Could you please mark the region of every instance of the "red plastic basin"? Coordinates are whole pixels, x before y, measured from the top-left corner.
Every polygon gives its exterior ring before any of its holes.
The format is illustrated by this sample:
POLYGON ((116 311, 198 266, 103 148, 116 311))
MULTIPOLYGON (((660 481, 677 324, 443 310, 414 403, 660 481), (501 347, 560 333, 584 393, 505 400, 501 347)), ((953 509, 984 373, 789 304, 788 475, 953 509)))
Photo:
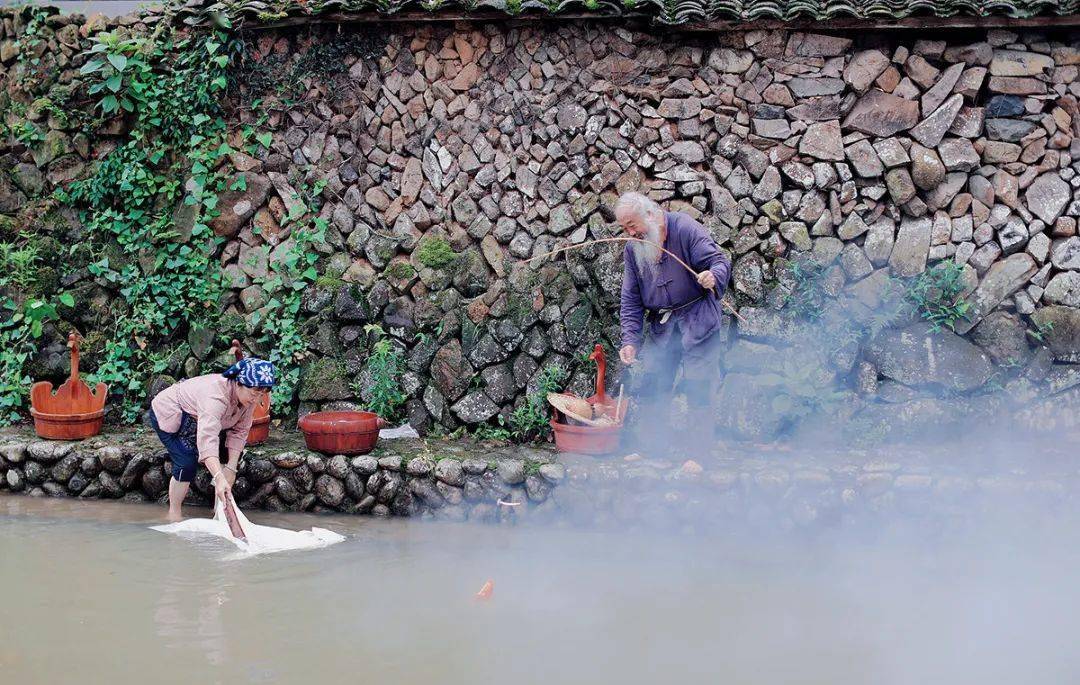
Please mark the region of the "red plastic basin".
POLYGON ((384 421, 374 413, 362 411, 326 411, 310 413, 299 420, 298 426, 304 434, 307 448, 328 455, 359 455, 371 452, 376 446, 380 428, 386 425, 384 421))

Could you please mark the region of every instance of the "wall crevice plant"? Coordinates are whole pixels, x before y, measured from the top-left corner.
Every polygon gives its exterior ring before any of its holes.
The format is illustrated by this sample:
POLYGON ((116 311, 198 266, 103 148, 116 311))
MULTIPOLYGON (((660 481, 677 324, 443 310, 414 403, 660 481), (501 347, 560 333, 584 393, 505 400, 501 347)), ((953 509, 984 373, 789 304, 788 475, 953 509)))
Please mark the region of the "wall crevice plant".
POLYGON ((402 352, 377 324, 369 324, 364 327, 364 333, 374 340, 363 372, 354 385, 354 394, 364 400, 366 409, 389 421, 396 421, 407 398, 402 386, 401 377, 406 369, 406 360, 402 352))
POLYGON ((906 281, 904 288, 904 299, 911 304, 922 318, 930 323, 930 330, 936 333, 945 328, 954 330, 957 323, 968 318, 970 305, 963 296, 967 287, 964 268, 951 260, 947 260, 906 281))

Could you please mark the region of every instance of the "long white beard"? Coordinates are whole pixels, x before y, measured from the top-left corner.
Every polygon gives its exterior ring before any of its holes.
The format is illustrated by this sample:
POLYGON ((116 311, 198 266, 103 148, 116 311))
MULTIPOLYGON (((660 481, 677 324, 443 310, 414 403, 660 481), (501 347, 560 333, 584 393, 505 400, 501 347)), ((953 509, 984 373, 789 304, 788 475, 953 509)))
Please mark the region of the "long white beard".
POLYGON ((646 273, 655 274, 658 268, 658 263, 660 255, 660 250, 659 246, 661 241, 660 228, 657 224, 648 228, 646 234, 643 239, 649 241, 650 245, 640 242, 631 242, 631 247, 640 273, 646 273))

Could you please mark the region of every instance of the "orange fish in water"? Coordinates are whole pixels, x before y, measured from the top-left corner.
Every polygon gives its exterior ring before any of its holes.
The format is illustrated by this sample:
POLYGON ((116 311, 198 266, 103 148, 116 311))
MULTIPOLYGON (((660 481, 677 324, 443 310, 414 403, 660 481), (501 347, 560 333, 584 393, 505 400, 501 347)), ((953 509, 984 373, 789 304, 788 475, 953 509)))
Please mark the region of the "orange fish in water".
POLYGON ((493 591, 494 584, 492 580, 488 580, 482 587, 479 592, 476 593, 475 597, 479 600, 487 600, 491 598, 493 591))

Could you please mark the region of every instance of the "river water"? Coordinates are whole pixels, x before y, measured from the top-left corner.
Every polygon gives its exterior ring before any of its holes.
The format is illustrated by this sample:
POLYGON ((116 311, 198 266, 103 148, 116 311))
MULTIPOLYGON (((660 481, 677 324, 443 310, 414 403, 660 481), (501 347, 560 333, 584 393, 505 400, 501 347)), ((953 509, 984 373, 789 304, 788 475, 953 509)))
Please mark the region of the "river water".
POLYGON ((1067 683, 1080 676, 1080 609, 1074 579, 1080 560, 1072 525, 1012 523, 946 532, 902 528, 830 534, 740 535, 698 538, 672 533, 620 533, 532 527, 510 528, 350 517, 249 514, 256 523, 296 528, 326 527, 348 536, 346 542, 317 551, 235 559, 235 548, 221 540, 195 541, 150 531, 164 513, 158 506, 0 496, 0 683, 362 683, 793 683, 1067 683), (473 596, 487 579, 495 581, 492 599, 478 602, 473 596))

